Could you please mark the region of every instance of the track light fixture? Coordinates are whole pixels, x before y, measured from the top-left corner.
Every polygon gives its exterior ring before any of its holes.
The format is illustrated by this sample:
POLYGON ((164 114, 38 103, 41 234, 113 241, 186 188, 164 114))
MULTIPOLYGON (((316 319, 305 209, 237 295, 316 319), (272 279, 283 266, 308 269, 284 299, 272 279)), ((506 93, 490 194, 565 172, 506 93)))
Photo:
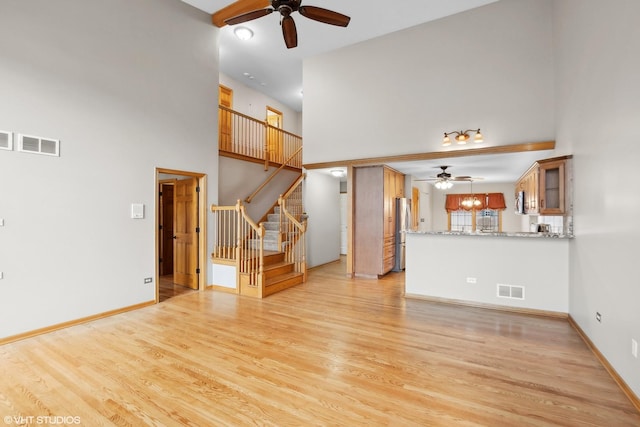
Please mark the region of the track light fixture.
POLYGON ((450 135, 455 135, 454 139, 457 143, 461 145, 465 144, 470 138, 469 132, 475 132, 475 135, 473 139, 475 143, 483 143, 483 136, 479 129, 470 129, 463 131, 459 131, 445 132, 443 141, 442 145, 447 146, 451 145, 450 135))

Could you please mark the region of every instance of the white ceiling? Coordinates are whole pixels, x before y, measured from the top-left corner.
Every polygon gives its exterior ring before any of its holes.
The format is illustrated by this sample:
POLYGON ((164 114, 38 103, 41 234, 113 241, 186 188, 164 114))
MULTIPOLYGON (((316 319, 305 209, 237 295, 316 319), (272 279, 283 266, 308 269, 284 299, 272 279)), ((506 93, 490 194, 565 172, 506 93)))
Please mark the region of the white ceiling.
MULTIPOLYGON (((310 57, 477 7, 492 3, 498 0, 404 0, 395 2, 386 0, 303 0, 303 4, 316 6, 336 11, 352 17, 349 26, 345 28, 324 24, 305 18, 297 13, 293 14, 298 32, 298 48, 286 49, 279 23, 279 14, 275 13, 240 25, 250 28, 254 33, 253 39, 243 42, 233 35, 234 27, 226 26, 220 29, 219 45, 220 55, 220 72, 298 111, 302 111, 302 60, 310 57), (253 79, 248 78, 245 73, 252 75, 253 79)), ((410 162, 392 163, 388 165, 406 174, 413 175, 415 179, 425 179, 437 175, 440 165, 450 165, 448 172, 455 176, 462 175, 484 178, 484 182, 513 182, 535 161, 549 156, 548 152, 538 152, 492 155, 410 162)), ((234 0, 181 0, 210 14, 234 2, 234 0)))
MULTIPOLYGON (((498 0, 405 0, 399 1, 377 0, 303 0, 302 4, 316 6, 335 11, 351 17, 350 25, 345 28, 325 24, 305 18, 297 13, 293 14, 298 33, 298 48, 286 49, 279 24, 280 16, 277 12, 243 24, 254 32, 252 40, 241 42, 233 33, 233 27, 225 26, 220 31, 220 70, 225 74, 281 102, 297 111, 302 111, 302 63, 303 59, 437 19, 487 4, 498 0), (247 78, 243 73, 249 73, 254 79, 247 78)), ((235 1, 232 0, 181 0, 208 13, 213 13, 235 1)))

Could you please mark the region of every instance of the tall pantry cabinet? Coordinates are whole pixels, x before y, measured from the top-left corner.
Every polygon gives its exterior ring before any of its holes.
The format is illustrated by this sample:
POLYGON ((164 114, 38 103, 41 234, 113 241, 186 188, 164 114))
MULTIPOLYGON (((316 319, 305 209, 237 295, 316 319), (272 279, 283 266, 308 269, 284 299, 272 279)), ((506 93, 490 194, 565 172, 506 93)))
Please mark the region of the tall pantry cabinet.
POLYGON ((353 222, 354 226, 353 265, 354 275, 361 277, 377 277, 385 274, 391 270, 395 263, 395 198, 404 197, 404 175, 386 166, 354 167, 354 201, 353 222))

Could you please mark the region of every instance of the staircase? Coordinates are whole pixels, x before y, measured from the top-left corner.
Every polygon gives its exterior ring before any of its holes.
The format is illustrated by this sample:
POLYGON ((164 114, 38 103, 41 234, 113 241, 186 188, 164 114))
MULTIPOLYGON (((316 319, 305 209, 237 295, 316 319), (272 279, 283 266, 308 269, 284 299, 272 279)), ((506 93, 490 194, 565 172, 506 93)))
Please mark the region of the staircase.
POLYGON ((280 206, 275 206, 271 213, 267 214, 267 221, 261 222, 265 229, 264 244, 265 255, 264 262, 265 287, 263 293, 267 296, 280 291, 304 282, 304 274, 300 272, 295 272, 295 263, 285 261, 285 252, 287 245, 294 243, 297 236, 295 233, 286 232, 289 222, 285 217, 283 220, 283 228, 286 230, 280 230, 280 206))
POLYGON ((212 262, 218 266, 219 275, 214 271, 214 284, 220 279, 219 285, 228 288, 233 284, 229 279, 235 281, 236 293, 253 297, 262 298, 306 281, 306 236, 307 220, 302 207, 302 182, 305 175, 301 175, 285 194, 279 197, 273 207, 261 220, 261 224, 256 224, 247 214, 243 202, 238 200, 236 206, 211 206, 213 217, 213 227, 216 231, 212 254, 212 262), (230 276, 229 267, 235 268, 235 275, 230 276))

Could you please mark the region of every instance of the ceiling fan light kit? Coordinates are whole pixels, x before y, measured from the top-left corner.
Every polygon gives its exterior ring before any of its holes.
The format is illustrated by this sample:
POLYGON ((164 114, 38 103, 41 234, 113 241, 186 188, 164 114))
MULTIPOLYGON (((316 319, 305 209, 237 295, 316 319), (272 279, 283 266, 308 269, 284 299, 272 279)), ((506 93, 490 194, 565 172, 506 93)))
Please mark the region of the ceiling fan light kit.
POLYGON ((469 132, 476 132, 473 139, 474 143, 482 143, 484 140, 483 136, 480 131, 480 128, 477 129, 470 129, 463 131, 459 131, 445 132, 443 140, 442 145, 446 147, 451 145, 450 135, 455 135, 454 140, 460 145, 465 145, 470 138, 469 132))
MULTIPOLYGON (((252 11, 228 18, 223 20, 224 24, 235 25, 262 17, 277 11, 280 13, 283 36, 286 47, 290 49, 296 47, 298 42, 296 25, 291 14, 296 11, 307 18, 324 23, 337 26, 346 27, 350 21, 350 17, 333 11, 313 6, 301 6, 301 0, 271 0, 271 7, 252 11)), ((241 4, 241 1, 235 3, 241 4)))
POLYGON ((254 34, 252 30, 246 27, 241 27, 234 28, 234 33, 238 39, 244 41, 248 40, 252 38, 254 34))
POLYGON ((467 182, 471 182, 475 180, 480 180, 484 179, 480 177, 462 176, 452 176, 447 170, 450 166, 438 166, 442 171, 430 179, 418 180, 415 181, 434 181, 434 185, 437 189, 442 190, 447 190, 452 188, 454 182, 458 182, 462 181, 467 182))

